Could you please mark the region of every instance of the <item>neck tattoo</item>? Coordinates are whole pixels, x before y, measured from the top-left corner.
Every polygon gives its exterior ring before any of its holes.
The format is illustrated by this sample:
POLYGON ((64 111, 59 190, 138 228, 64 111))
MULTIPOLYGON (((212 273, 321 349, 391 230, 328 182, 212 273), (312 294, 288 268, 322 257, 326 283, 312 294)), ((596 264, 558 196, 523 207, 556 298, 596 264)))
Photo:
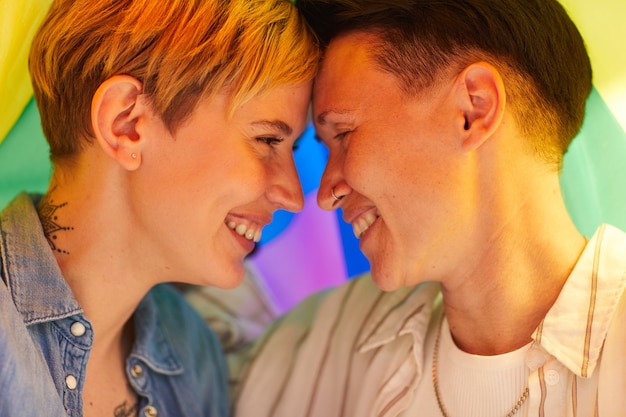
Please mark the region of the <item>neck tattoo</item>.
POLYGON ((56 187, 51 190, 49 194, 45 195, 39 203, 37 208, 39 216, 45 236, 52 250, 58 253, 69 255, 69 251, 62 249, 58 247, 56 241, 58 233, 68 231, 74 230, 74 228, 69 226, 63 226, 59 224, 58 215, 58 211, 69 204, 66 202, 58 204, 54 201, 51 195, 56 188, 56 187))
POLYGON ((127 404, 127 400, 122 403, 114 409, 114 417, 133 417, 138 415, 139 407, 137 401, 133 404, 127 404))
MULTIPOLYGON (((439 347, 444 316, 443 315, 439 325, 434 347, 432 365, 432 379, 437 403, 441 413, 445 417, 451 417, 444 405, 438 382, 438 361, 439 347)), ((529 395, 529 389, 527 385, 514 406, 505 417, 511 417, 519 411, 529 395)))

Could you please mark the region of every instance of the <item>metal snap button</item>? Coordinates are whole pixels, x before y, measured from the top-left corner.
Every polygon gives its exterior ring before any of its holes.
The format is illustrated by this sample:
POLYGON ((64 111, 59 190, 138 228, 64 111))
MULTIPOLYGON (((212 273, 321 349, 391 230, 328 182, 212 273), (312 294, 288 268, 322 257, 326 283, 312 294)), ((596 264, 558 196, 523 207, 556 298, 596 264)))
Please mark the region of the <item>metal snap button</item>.
POLYGON ((71 325, 70 330, 73 336, 79 337, 84 335, 86 331, 86 328, 83 324, 79 322, 75 322, 71 325))

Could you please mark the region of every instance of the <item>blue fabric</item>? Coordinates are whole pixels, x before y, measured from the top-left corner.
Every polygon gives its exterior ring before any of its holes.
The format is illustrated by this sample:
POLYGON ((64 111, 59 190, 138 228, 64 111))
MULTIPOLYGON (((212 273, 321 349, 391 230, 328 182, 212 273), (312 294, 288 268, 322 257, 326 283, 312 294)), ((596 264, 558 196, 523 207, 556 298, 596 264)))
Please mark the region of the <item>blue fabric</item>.
MULTIPOLYGON (((87 362, 93 341, 92 327, 64 279, 42 231, 32 197, 21 193, 0 215, 0 367, 0 417, 57 416, 82 417, 82 391, 87 362), (76 322, 82 323, 87 328, 83 336, 74 336, 69 328, 76 322), (73 375, 79 383, 75 390, 69 389, 65 383, 67 375, 73 375)), ((190 417, 229 416, 229 400, 226 363, 218 340, 209 328, 173 288, 166 284, 155 286, 145 297, 133 315, 136 339, 126 365, 130 382, 140 398, 140 407, 155 406, 159 416, 190 417), (137 378, 129 372, 134 365, 140 365, 143 371, 137 378)))

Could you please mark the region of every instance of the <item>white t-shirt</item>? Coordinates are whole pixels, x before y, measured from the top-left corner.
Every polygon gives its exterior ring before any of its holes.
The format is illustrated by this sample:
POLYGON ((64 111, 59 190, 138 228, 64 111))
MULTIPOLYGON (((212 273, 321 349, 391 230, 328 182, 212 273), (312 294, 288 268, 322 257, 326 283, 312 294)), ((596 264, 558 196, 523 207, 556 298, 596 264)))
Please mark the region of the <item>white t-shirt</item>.
MULTIPOLYGON (((451 336, 447 321, 444 316, 441 331, 437 370, 439 389, 443 404, 450 417, 504 417, 513 409, 527 387, 529 371, 525 363, 525 355, 531 343, 515 351, 499 355, 485 356, 470 354, 458 349, 451 336)), ((434 342, 425 349, 424 366, 424 374, 430 376, 422 379, 416 388, 416 395, 408 409, 399 415, 402 417, 417 416, 438 416, 442 414, 437 403, 432 376, 432 367, 434 342)), ((525 401, 514 416, 526 416, 528 406, 525 401)))

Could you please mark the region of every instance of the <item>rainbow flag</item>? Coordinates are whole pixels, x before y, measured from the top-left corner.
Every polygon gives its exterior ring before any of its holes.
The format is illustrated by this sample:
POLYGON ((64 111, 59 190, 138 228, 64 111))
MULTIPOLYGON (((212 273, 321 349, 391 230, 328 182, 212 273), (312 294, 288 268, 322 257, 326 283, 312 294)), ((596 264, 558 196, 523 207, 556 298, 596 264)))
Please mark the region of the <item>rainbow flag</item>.
MULTIPOLYGON (((626 231, 626 54, 620 42, 626 38, 626 2, 622 0, 561 0, 586 39, 594 70, 594 88, 587 104, 587 117, 582 130, 566 155, 561 180, 566 204, 577 226, 583 234, 590 235, 601 222, 608 222, 626 231)), ((265 281, 270 296, 280 310, 285 310, 313 291, 338 284, 353 276, 368 270, 369 264, 360 252, 350 227, 342 222, 338 213, 321 211, 315 204, 317 189, 326 158, 326 150, 313 139, 313 130, 309 127, 301 140, 300 148, 296 153, 296 162, 303 185, 306 201, 304 210, 297 214, 277 212, 274 223, 265 230, 259 247, 249 259, 251 265, 265 281)), ((27 58, 30 41, 51 0, 26 0, 15 2, 0 0, 0 206, 5 206, 18 191, 44 192, 47 186, 51 169, 48 159, 48 147, 41 131, 38 112, 33 100, 27 69, 27 58)))

